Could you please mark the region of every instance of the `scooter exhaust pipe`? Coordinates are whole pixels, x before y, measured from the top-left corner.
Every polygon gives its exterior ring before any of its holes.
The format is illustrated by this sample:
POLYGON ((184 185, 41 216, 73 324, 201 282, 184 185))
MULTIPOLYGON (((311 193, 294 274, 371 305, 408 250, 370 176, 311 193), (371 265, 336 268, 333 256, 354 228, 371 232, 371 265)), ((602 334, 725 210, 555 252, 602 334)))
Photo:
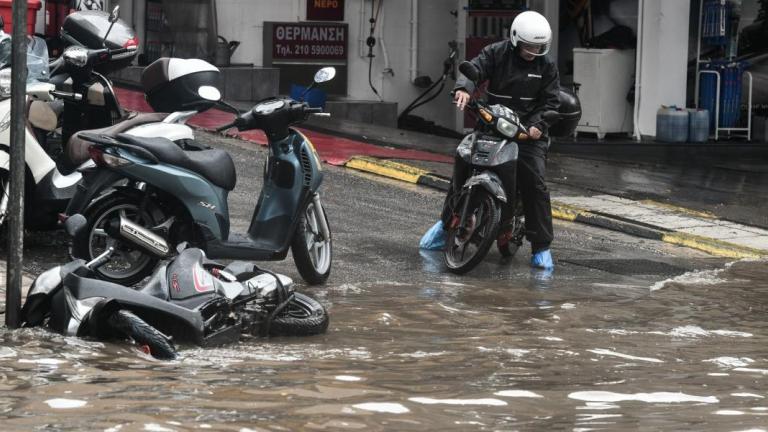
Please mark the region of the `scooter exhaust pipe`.
POLYGON ((119 222, 114 220, 107 231, 110 236, 122 238, 127 241, 151 254, 161 258, 167 257, 169 253, 170 249, 167 242, 164 238, 137 224, 121 216, 119 222))

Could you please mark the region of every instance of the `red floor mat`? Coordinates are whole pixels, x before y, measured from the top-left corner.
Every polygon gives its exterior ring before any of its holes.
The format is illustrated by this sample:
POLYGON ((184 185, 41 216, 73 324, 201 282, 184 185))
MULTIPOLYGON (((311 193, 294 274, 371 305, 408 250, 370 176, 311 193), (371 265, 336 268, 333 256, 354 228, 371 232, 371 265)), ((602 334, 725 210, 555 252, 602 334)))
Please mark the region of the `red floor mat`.
MULTIPOLYGON (((452 163, 453 158, 443 155, 414 150, 388 148, 350 139, 342 138, 298 128, 304 134, 309 138, 316 148, 321 158, 326 162, 333 165, 343 165, 351 158, 355 156, 367 156, 383 158, 430 161, 452 163)), ((189 122, 190 124, 204 129, 211 130, 232 121, 234 115, 217 109, 211 109, 192 118, 189 122)), ((119 100, 126 109, 137 111, 149 112, 153 111, 145 101, 143 93, 133 90, 121 88, 116 88, 119 100)), ((259 131, 238 132, 233 128, 229 133, 234 136, 263 145, 267 142, 265 134, 259 131)))

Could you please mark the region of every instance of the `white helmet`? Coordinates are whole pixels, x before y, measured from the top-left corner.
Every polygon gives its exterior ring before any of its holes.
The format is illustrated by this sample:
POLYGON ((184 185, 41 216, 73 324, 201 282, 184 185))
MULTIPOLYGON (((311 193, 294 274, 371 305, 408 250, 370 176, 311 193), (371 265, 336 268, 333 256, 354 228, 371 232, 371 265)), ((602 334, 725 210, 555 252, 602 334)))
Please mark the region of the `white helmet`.
POLYGON ((513 46, 517 47, 529 54, 536 56, 542 56, 547 54, 551 45, 552 33, 550 26, 546 18, 537 12, 531 11, 525 11, 516 16, 511 25, 510 32, 510 38, 513 46))

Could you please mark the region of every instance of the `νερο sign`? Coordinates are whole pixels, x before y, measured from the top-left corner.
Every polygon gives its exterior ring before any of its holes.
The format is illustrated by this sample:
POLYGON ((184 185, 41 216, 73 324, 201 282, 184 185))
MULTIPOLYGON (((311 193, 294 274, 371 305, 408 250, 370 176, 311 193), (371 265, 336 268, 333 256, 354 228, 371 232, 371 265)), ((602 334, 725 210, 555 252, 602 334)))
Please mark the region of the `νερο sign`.
POLYGON ((307 20, 328 21, 344 21, 344 0, 307 0, 307 20))

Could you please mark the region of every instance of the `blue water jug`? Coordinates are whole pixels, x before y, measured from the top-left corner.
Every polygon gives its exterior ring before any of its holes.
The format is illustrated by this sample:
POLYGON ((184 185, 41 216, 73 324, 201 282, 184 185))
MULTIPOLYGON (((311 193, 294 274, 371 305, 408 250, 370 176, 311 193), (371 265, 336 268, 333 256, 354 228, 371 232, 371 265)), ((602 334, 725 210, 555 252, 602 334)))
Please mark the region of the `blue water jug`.
POLYGON ((688 141, 689 124, 688 111, 674 106, 670 107, 662 106, 657 112, 657 126, 656 139, 661 142, 680 143, 688 141))
POLYGON ((709 138, 710 132, 710 119, 708 110, 700 109, 689 109, 689 122, 688 141, 698 143, 706 142, 709 138))

